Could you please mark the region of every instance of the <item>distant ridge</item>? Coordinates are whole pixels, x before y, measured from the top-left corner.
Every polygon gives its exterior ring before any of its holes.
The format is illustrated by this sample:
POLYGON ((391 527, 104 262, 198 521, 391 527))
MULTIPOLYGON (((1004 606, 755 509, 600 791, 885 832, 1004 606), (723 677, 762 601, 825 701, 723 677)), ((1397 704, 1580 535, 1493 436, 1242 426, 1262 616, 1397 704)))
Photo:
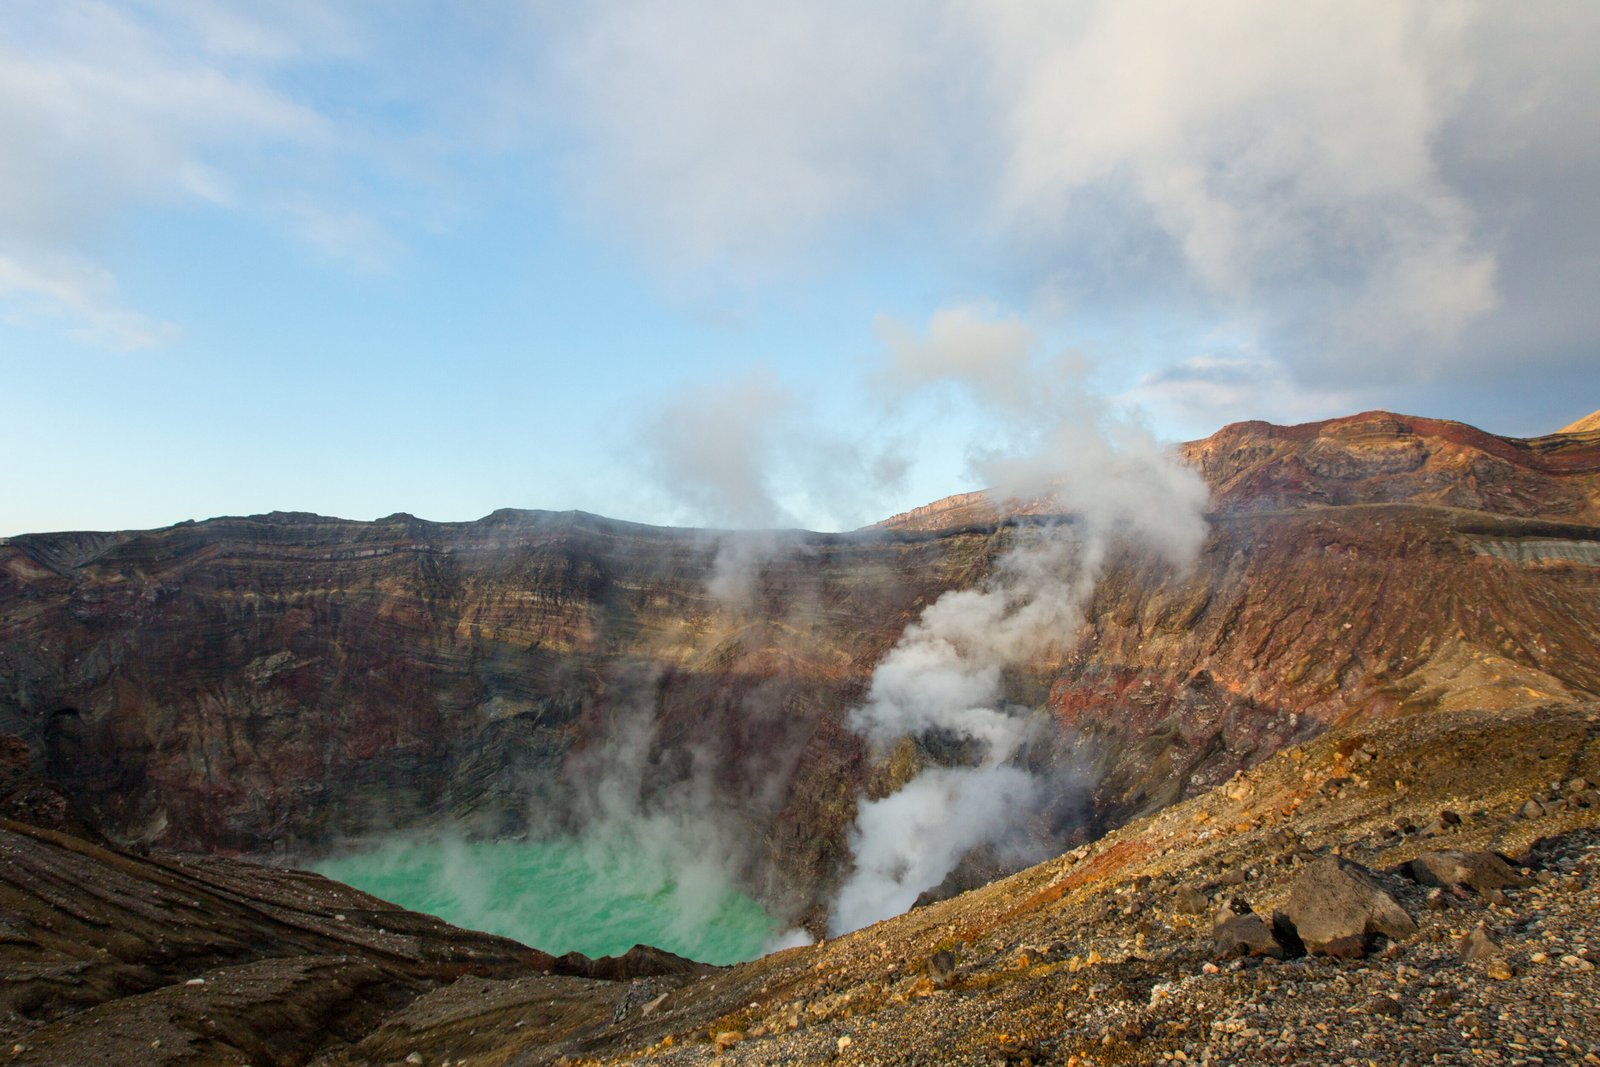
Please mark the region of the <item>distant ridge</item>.
MULTIPOLYGON (((1370 411, 1288 427, 1255 420, 1227 425, 1210 437, 1178 446, 1178 453, 1201 474, 1212 490, 1211 507, 1219 513, 1253 513, 1327 506, 1404 503, 1600 525, 1600 439, 1600 411, 1551 435, 1528 440, 1497 436, 1460 422, 1370 411)), ((1071 511, 1070 504, 1048 496, 1022 501, 999 501, 980 491, 945 498, 882 521, 881 528, 929 532, 997 522, 1001 516, 1055 515, 1071 511)))
POLYGON ((1600 409, 1562 428, 1558 433, 1580 433, 1600 431, 1600 409))

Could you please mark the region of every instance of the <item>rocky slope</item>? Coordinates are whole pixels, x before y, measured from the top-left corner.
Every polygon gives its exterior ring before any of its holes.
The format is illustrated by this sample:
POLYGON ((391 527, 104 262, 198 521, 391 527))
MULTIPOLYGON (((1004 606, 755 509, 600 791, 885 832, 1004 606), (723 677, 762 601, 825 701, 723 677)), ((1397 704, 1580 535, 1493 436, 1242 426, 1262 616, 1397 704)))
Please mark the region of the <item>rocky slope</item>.
POLYGON ((1279 753, 1208 793, 1138 820, 1037 868, 831 941, 700 974, 621 972, 618 981, 551 972, 550 959, 495 938, 455 931, 312 876, 209 857, 141 856, 10 822, 0 823, 0 901, 3 911, 0 1061, 19 1063, 615 1064, 944 1064, 1595 1063, 1600 1051, 1600 791, 1600 705, 1433 712, 1343 727, 1279 753))
MULTIPOLYGON (((82 817, 118 841, 223 853, 305 855, 342 837, 447 819, 489 835, 570 822, 573 777, 628 729, 649 731, 641 797, 708 767, 713 797, 754 843, 743 876, 775 909, 820 924, 819 905, 845 869, 845 837, 862 787, 882 788, 933 753, 915 745, 880 765, 842 721, 904 626, 944 590, 972 586, 1020 532, 972 494, 855 534, 725 535, 639 526, 577 514, 501 512, 474 523, 436 524, 401 515, 367 524, 290 513, 209 521, 138 533, 33 535, 0 542, 0 730, 24 737, 35 769, 58 781, 82 817)), ((1213 488, 1210 533, 1197 566, 1177 574, 1131 552, 1116 558, 1096 590, 1088 627, 1007 680, 1011 700, 1051 712, 1059 728, 1047 754, 1094 784, 1080 838, 1208 789, 1285 746, 1333 727, 1429 711, 1584 703, 1600 693, 1600 435, 1577 432, 1518 442, 1452 423, 1375 413, 1292 428, 1240 423, 1183 450, 1213 488)), ((1022 520, 1063 510, 1053 501, 1017 506, 1022 520)))
POLYGON ((1593 433, 1600 432, 1600 411, 1597 411, 1564 427, 1558 432, 1562 434, 1593 433))

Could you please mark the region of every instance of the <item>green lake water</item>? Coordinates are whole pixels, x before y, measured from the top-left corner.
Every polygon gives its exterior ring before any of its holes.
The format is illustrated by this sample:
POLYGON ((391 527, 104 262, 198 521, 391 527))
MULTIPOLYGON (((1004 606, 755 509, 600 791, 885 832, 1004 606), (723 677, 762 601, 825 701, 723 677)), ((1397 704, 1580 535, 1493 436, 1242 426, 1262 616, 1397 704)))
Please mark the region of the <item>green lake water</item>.
POLYGON ((727 964, 760 956, 773 939, 777 925, 753 899, 733 888, 715 869, 677 866, 677 870, 638 850, 605 847, 577 839, 475 842, 395 839, 315 864, 317 872, 406 908, 434 915, 458 926, 499 934, 557 955, 574 950, 593 957, 620 954, 636 944, 650 944, 706 963, 727 964))

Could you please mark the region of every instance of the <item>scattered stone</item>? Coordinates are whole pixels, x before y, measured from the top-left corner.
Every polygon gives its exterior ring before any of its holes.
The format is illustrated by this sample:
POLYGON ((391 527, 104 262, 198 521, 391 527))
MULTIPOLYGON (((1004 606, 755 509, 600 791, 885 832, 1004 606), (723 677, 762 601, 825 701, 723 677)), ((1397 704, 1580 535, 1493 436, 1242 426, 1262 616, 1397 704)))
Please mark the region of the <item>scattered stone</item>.
POLYGON ((1377 934, 1395 941, 1415 934, 1418 927, 1394 898, 1382 889, 1367 869, 1351 861, 1328 856, 1307 867, 1293 882, 1285 908, 1286 916, 1310 953, 1349 957, 1364 955, 1377 934))
POLYGON ((1490 852, 1435 851, 1423 854, 1404 866, 1405 872, 1413 879, 1421 884, 1452 889, 1463 885, 1482 894, 1508 887, 1521 888, 1530 884, 1530 880, 1519 874, 1497 855, 1490 852))
POLYGON ((742 1031, 732 1030, 718 1033, 714 1039, 714 1044, 718 1052, 723 1051, 744 1040, 746 1035, 742 1031))
POLYGON ((1469 963, 1497 956, 1502 952, 1502 947, 1492 939, 1484 925, 1480 924, 1459 940, 1457 947, 1457 955, 1461 962, 1469 963))
POLYGON ((1264 842, 1267 848, 1275 851, 1286 852, 1291 851, 1300 844, 1300 836, 1288 827, 1280 827, 1267 835, 1264 842))
POLYGON ((927 968, 928 976, 936 988, 945 989, 952 982, 956 974, 957 962, 955 954, 948 949, 935 952, 928 960, 927 968))
POLYGON ((1040 1050, 1033 1042, 1015 1038, 1003 1038, 998 1044, 998 1050, 1004 1062, 1026 1065, 1032 1065, 1042 1057, 1040 1050))
POLYGON ((1204 914, 1208 908, 1210 903, 1209 898, 1203 893, 1193 887, 1185 886, 1177 890, 1173 898, 1173 908, 1178 914, 1197 915, 1204 914))
POLYGON ((1542 816, 1545 812, 1544 806, 1536 799, 1531 798, 1519 809, 1519 815, 1524 818, 1530 819, 1542 816))
POLYGON ((1392 996, 1380 994, 1372 996, 1366 1003, 1365 1008, 1366 1014, 1390 1017, 1400 1017, 1403 1013, 1403 1008, 1399 1001, 1392 996))
POLYGON ((1231 916, 1240 915, 1247 915, 1253 913, 1253 907, 1250 901, 1242 896, 1236 895, 1222 902, 1218 909, 1217 918, 1219 922, 1231 916))
POLYGON ((1288 954, 1286 947, 1277 937, 1272 927, 1260 915, 1253 913, 1229 916, 1218 923, 1214 931, 1214 952, 1219 959, 1229 959, 1244 956, 1269 957, 1283 960, 1288 954))
POLYGON ((1490 959, 1485 966, 1485 974, 1492 979, 1499 981, 1503 981, 1511 979, 1514 973, 1508 962, 1502 957, 1497 956, 1490 959))

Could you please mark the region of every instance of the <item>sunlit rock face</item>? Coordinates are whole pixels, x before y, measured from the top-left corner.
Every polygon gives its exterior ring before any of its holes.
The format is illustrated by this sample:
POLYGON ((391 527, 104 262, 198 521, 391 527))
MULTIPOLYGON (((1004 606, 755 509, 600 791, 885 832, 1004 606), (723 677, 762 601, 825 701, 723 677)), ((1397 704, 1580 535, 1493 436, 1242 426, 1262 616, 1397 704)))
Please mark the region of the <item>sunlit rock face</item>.
MULTIPOLYGON (((558 830, 639 810, 667 819, 716 812, 716 840, 746 885, 779 916, 804 917, 842 878, 858 796, 887 794, 924 764, 963 759, 928 737, 874 753, 845 724, 876 666, 909 622, 944 591, 978 584, 1019 531, 972 493, 850 535, 721 535, 634 525, 577 513, 499 512, 475 523, 430 523, 401 514, 366 524, 284 512, 130 533, 33 535, 0 542, 0 732, 17 732, 87 817, 117 838, 214 851, 310 854, 349 838, 444 822, 482 837, 558 830)), ((1575 701, 1600 693, 1600 567, 1600 439, 1577 433, 1516 442, 1452 423, 1374 414, 1299 427, 1238 424, 1182 449, 1214 492, 1209 536, 1196 566, 1182 573, 1134 551, 1114 557, 1091 600, 1088 624, 1005 677, 1007 699, 1046 714, 1050 729, 1024 758, 1060 767, 1076 798, 1052 833, 1086 833, 1201 790, 1332 723, 1442 708, 1575 701)), ((1014 509, 1027 517, 1071 511, 1071 502, 1032 501, 1014 509)))
POLYGON ((501 512, 475 523, 433 524, 401 515, 367 524, 290 513, 217 520, 148 532, 20 537, 0 547, 0 727, 26 736, 51 773, 101 824, 120 837, 218 851, 300 850, 443 818, 485 836, 563 826, 592 813, 571 810, 574 796, 601 808, 626 788, 647 808, 654 794, 693 779, 702 810, 717 810, 757 846, 737 857, 764 896, 798 885, 801 898, 836 862, 862 773, 862 747, 840 722, 876 662, 924 602, 979 575, 1008 534, 989 530, 940 539, 923 535, 803 535, 773 543, 750 579, 716 599, 717 536, 621 523, 577 513, 501 512), (596 782, 629 760, 643 781, 623 782, 596 782))

